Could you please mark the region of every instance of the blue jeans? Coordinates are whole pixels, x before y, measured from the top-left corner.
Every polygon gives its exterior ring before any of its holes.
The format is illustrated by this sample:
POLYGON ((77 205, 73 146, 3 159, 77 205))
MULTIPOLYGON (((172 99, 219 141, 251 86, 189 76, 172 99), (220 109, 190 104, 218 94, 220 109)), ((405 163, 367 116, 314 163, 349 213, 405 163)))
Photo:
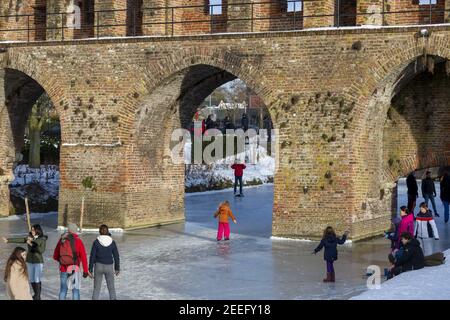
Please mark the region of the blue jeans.
POLYGON ((423 196, 426 204, 428 207, 428 203, 430 199, 432 204, 434 214, 435 214, 439 213, 437 212, 435 200, 434 195, 430 194, 424 194, 423 196))
POLYGON ((43 263, 27 263, 27 268, 29 280, 30 283, 40 283, 43 271, 43 263))
POLYGON ((243 189, 243 185, 242 176, 238 177, 239 176, 235 176, 234 191, 235 194, 237 190, 237 185, 239 181, 240 189, 240 194, 244 193, 243 192, 242 187, 243 189))
MULTIPOLYGON (((60 287, 59 300, 66 300, 67 293, 68 289, 67 285, 67 281, 69 274, 69 273, 64 272, 60 272, 60 287)), ((80 300, 80 290, 78 289, 73 289, 72 292, 72 299, 75 300, 80 300)))
POLYGON ((443 201, 444 208, 444 212, 445 222, 448 222, 450 217, 449 216, 450 212, 449 210, 450 202, 448 201, 443 201))

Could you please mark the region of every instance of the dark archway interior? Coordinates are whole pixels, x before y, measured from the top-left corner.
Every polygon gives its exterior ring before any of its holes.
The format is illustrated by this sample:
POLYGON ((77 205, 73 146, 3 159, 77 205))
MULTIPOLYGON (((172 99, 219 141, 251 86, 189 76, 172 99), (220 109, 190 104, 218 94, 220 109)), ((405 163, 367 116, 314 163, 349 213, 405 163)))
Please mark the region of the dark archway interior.
POLYGON ((224 84, 237 78, 236 76, 222 69, 208 65, 201 64, 190 67, 187 69, 181 85, 180 94, 178 98, 180 105, 180 121, 182 128, 189 128, 197 107, 217 88, 224 84))

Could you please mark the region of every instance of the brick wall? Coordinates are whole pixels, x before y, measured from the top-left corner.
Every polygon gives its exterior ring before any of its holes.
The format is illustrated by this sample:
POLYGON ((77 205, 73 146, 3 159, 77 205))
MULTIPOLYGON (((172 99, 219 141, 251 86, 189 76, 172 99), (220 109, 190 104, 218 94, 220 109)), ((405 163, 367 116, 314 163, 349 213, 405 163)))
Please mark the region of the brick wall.
MULTIPOLYGON (((116 227, 131 227, 173 222, 183 218, 183 167, 170 162, 170 136, 172 129, 181 126, 201 97, 235 76, 241 79, 258 94, 269 108, 275 128, 279 129, 279 167, 275 176, 273 234, 301 237, 319 237, 324 227, 331 223, 340 233, 349 227, 355 240, 378 234, 389 225, 390 207, 385 201, 391 198, 394 180, 383 174, 385 166, 383 134, 394 85, 404 74, 408 77, 414 66, 412 62, 426 50, 429 56, 441 56, 448 69, 450 31, 448 27, 430 27, 431 37, 425 41, 414 36, 421 28, 395 28, 381 31, 369 29, 238 35, 218 35, 195 37, 75 41, 59 44, 38 43, 34 45, 6 44, 7 53, 0 53, 0 66, 30 75, 48 93, 59 113, 62 127, 60 221, 79 219, 80 197, 85 194, 87 211, 86 226, 95 226, 105 221, 116 227), (86 193, 80 183, 87 176, 93 176, 97 191, 86 193)), ((12 100, 3 99, 0 117, 1 128, 0 167, 5 176, 10 175, 14 161, 14 132, 11 128, 12 100)), ((431 90, 434 97, 430 102, 445 101, 440 90, 449 84, 447 79, 430 88, 419 82, 424 96, 431 90)), ((7 203, 7 191, 0 186, 1 203, 7 203)), ((2 80, 6 87, 12 87, 11 80, 3 74, 2 80)), ((30 96, 31 88, 24 87, 23 96, 30 96)), ((1 214, 8 214, 3 204, 1 214)), ((412 87, 409 92, 420 92, 412 87)))

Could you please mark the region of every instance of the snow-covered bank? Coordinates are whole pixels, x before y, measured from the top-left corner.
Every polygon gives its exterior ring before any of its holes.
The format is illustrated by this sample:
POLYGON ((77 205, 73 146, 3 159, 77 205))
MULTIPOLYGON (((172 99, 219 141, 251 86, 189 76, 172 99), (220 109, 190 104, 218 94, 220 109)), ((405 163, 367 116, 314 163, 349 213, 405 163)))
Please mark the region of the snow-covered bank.
MULTIPOLYGON (((196 165, 194 164, 186 165, 185 175, 185 187, 187 192, 202 192, 208 190, 220 190, 229 188, 234 185, 234 172, 231 168, 231 164, 234 163, 234 157, 229 157, 216 161, 209 165, 196 165)), ((266 183, 272 183, 275 169, 275 158, 268 155, 266 150, 260 146, 254 148, 259 157, 257 162, 253 164, 247 162, 243 178, 243 184, 248 186, 265 184, 266 183)), ((186 156, 191 154, 191 145, 186 143, 184 152, 186 156)), ((244 154, 241 154, 237 157, 245 158, 244 154)), ((249 149, 246 153, 248 159, 249 153, 249 149)))
POLYGON ((381 284, 381 288, 377 289, 372 289, 350 299, 353 300, 450 300, 450 290, 447 289, 450 287, 450 264, 448 261, 450 254, 450 249, 444 252, 446 259, 446 263, 442 265, 434 267, 426 267, 420 270, 405 272, 394 278, 381 284))
MULTIPOLYGON (((0 221, 14 221, 21 220, 26 221, 26 219, 27 219, 25 214, 21 214, 23 215, 13 215, 6 217, 4 217, 0 218, 0 221)), ((47 213, 31 213, 30 215, 30 219, 39 219, 53 215, 57 215, 59 213, 55 212, 49 212, 47 213)))

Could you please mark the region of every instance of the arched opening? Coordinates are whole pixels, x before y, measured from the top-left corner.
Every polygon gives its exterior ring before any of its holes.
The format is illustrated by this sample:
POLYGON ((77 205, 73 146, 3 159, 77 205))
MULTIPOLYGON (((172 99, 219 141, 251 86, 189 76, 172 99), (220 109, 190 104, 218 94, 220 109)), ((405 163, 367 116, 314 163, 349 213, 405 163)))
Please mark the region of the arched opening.
MULTIPOLYGON (((227 189, 212 196, 192 194, 184 198, 185 191, 203 191, 228 187, 233 187, 231 179, 223 179, 215 185, 202 185, 202 181, 207 181, 215 173, 211 170, 224 171, 234 179, 233 170, 229 167, 234 163, 225 163, 226 155, 235 151, 225 145, 226 135, 220 143, 216 136, 205 143, 207 133, 200 136, 200 163, 186 163, 186 143, 191 143, 194 138, 193 120, 198 111, 212 112, 215 106, 203 108, 209 102, 209 98, 216 90, 227 91, 232 97, 234 103, 233 86, 236 82, 237 76, 221 68, 205 64, 196 64, 172 75, 151 93, 137 110, 137 127, 133 136, 136 146, 134 150, 141 166, 138 170, 131 164, 132 175, 140 176, 139 183, 133 182, 133 190, 140 189, 133 196, 141 192, 164 194, 159 200, 159 207, 151 210, 158 212, 166 205, 169 209, 164 210, 165 214, 147 215, 148 207, 142 207, 136 210, 142 212, 142 222, 128 219, 128 223, 149 225, 164 220, 173 222, 183 220, 185 216, 188 222, 203 220, 210 228, 215 222, 205 210, 214 211, 221 200, 228 199, 244 217, 250 218, 252 210, 238 209, 253 201, 250 194, 258 192, 257 188, 250 188, 247 196, 244 185, 244 193, 246 197, 241 199, 240 205, 234 197, 233 189, 227 189), (225 147, 221 156, 212 162, 204 163, 207 146, 215 141, 225 147), (182 140, 180 136, 173 137, 176 129, 181 129, 187 136, 187 140, 182 140), (173 158, 174 154, 182 161, 174 163, 173 158), (198 197, 217 200, 198 201, 198 197), (195 187, 192 183, 185 187, 194 180, 198 183, 195 187), (153 181, 160 181, 156 186, 153 181)), ((271 185, 264 190, 265 194, 259 201, 259 206, 264 205, 267 217, 265 225, 260 227, 268 238, 271 234, 273 195, 273 189, 271 185)), ((253 99, 252 103, 255 107, 257 94, 239 80, 240 94, 246 105, 253 99)), ((260 111, 254 109, 250 113, 249 128, 259 129, 260 111)), ((231 113, 235 111, 235 125, 241 127, 243 110, 227 110, 231 113)), ((272 182, 273 177, 265 177, 261 180, 254 176, 248 184, 262 184, 262 182, 272 182)), ((257 174, 258 163, 247 165, 248 173, 257 174)), ((270 121, 270 115, 261 102, 262 125, 264 126, 264 114, 270 121)), ((217 113, 222 124, 227 111, 217 113)), ((199 120, 206 120, 209 115, 205 113, 199 120)), ((257 232, 243 228, 241 232, 257 232)), ((216 129, 223 129, 219 124, 216 129)))
MULTIPOLYGON (((441 216, 437 219, 439 230, 443 223, 443 206, 440 198, 439 183, 444 168, 450 165, 450 144, 447 138, 450 132, 450 114, 448 108, 450 100, 450 88, 449 64, 447 60, 436 56, 421 56, 407 66, 396 80, 387 109, 387 114, 383 130, 383 166, 387 176, 394 181, 391 203, 393 215, 398 214, 400 206, 408 206, 408 195, 405 177, 414 172, 418 187, 416 203, 411 209, 417 214, 420 202, 428 202, 429 208, 441 216), (427 199, 427 191, 421 188, 421 182, 427 170, 430 170, 432 178, 435 182, 435 199, 427 199)), ((440 244, 439 248, 448 247, 448 243, 440 244)), ((429 250, 437 250, 436 247, 429 250)))
POLYGON ((48 94, 40 84, 24 73, 14 69, 4 69, 3 73, 4 89, 4 107, 1 114, 1 136, 2 146, 1 150, 2 156, 1 170, 3 176, 1 188, 1 215, 22 214, 26 212, 25 200, 27 198, 30 212, 37 213, 57 212, 58 208, 59 180, 59 156, 61 136, 61 131, 58 114, 48 94))

